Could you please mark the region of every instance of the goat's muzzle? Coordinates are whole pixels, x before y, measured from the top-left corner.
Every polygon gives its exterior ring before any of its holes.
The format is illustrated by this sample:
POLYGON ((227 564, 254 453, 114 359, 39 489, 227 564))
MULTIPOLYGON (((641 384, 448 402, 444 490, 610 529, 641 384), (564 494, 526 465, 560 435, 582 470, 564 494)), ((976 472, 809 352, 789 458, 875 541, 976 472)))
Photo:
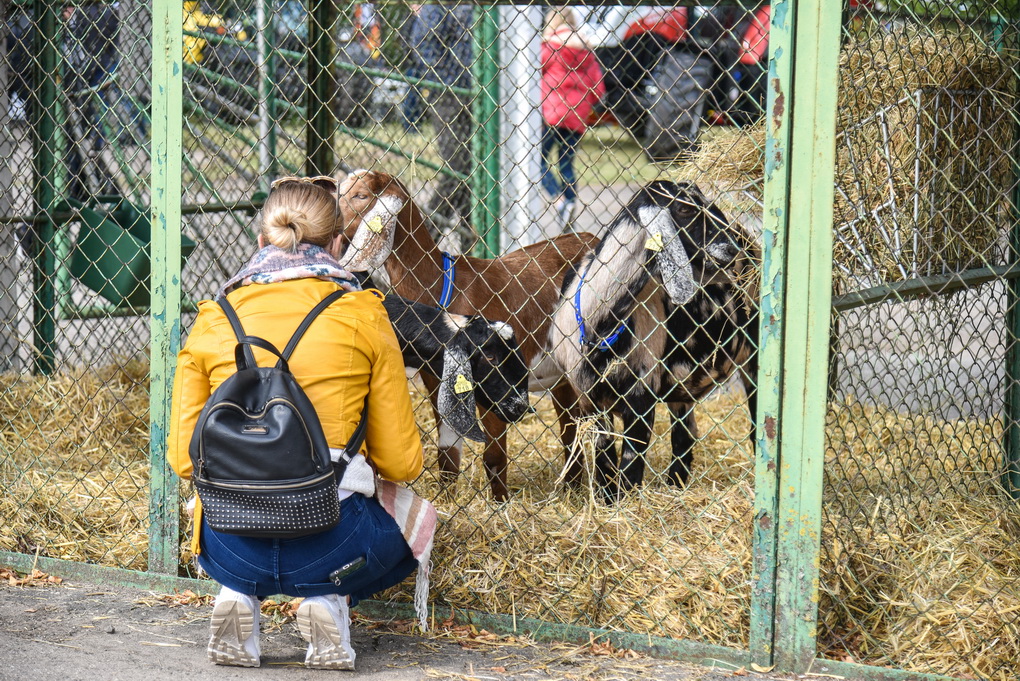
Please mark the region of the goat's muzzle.
POLYGON ((710 245, 705 249, 708 256, 720 267, 725 267, 731 264, 739 254, 740 250, 737 246, 731 243, 715 243, 710 245))

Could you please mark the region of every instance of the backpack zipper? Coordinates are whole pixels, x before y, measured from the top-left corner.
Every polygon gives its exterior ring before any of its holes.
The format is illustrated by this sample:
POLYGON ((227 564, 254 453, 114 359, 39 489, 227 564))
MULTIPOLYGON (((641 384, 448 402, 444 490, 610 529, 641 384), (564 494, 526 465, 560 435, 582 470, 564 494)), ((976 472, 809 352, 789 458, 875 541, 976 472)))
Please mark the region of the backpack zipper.
POLYGON ((317 478, 300 483, 278 484, 258 485, 229 483, 204 481, 205 484, 218 488, 228 489, 245 490, 274 491, 278 490, 299 489, 311 486, 322 482, 332 476, 334 472, 330 471, 317 478))

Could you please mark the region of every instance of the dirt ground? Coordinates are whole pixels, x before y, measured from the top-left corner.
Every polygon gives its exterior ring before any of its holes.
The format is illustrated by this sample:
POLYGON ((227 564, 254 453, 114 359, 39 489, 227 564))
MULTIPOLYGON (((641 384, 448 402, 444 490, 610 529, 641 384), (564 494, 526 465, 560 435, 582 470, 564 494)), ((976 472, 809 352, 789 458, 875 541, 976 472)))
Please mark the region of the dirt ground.
POLYGON ((254 669, 214 666, 205 659, 211 603, 190 593, 162 594, 105 584, 37 575, 34 579, 0 568, 0 681, 133 681, 253 679, 321 680, 331 673, 364 679, 411 681, 422 679, 475 679, 486 681, 510 679, 559 680, 655 679, 665 681, 722 681, 738 677, 765 680, 797 678, 754 673, 748 670, 719 670, 657 659, 598 645, 548 644, 517 637, 500 636, 449 624, 426 636, 410 634, 407 621, 373 622, 354 614, 353 643, 358 656, 356 673, 308 670, 303 667, 304 646, 292 617, 293 604, 264 604, 262 619, 262 668, 254 669))

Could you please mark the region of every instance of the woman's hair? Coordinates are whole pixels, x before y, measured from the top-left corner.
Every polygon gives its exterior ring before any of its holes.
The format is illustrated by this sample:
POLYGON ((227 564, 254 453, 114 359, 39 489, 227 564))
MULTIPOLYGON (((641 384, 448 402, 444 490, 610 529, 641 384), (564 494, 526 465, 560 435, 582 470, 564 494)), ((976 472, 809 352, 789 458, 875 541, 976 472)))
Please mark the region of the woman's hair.
POLYGON ((307 243, 326 247, 339 232, 337 200, 328 190, 315 184, 296 179, 282 182, 272 189, 262 209, 261 232, 266 243, 291 252, 296 252, 299 243, 307 243))
POLYGON ((549 10, 545 18, 545 33, 550 33, 558 29, 563 26, 567 26, 576 31, 578 28, 576 14, 572 8, 568 6, 556 6, 549 10))

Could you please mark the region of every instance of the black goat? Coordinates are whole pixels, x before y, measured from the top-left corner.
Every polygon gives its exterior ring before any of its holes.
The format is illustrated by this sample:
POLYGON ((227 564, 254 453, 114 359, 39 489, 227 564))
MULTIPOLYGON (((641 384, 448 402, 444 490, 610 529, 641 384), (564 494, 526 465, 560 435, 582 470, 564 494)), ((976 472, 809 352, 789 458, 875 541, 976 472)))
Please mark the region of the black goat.
POLYGON ((753 418, 756 406, 754 380, 757 370, 757 301, 737 284, 750 273, 753 246, 693 184, 656 181, 641 189, 614 219, 598 247, 566 277, 548 346, 576 389, 588 399, 584 410, 607 421, 618 413, 624 423, 622 453, 618 466, 613 438, 602 435, 596 446, 597 480, 609 500, 617 498, 617 478, 625 491, 642 482, 645 466, 644 455, 652 437, 656 402, 667 402, 672 416, 671 441, 673 459, 667 476, 672 483, 685 486, 690 476, 696 430, 693 406, 739 370, 753 418))
MULTIPOLYGON (((440 380, 438 407, 443 422, 461 436, 484 442, 485 436, 478 423, 475 403, 507 422, 518 421, 530 408, 527 389, 528 373, 512 328, 504 322, 491 322, 479 316, 457 315, 389 293, 383 302, 394 329, 406 367, 425 371, 440 380)), ((375 284, 366 277, 361 277, 363 287, 372 288, 375 284)))

